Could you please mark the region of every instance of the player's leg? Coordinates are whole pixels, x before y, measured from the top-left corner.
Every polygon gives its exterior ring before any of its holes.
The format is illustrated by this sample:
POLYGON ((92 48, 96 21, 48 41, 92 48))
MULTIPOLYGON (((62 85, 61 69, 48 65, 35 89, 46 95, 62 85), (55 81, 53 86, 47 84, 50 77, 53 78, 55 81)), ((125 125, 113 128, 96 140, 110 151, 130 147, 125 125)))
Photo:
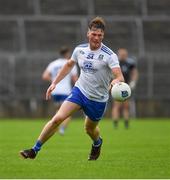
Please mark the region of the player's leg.
MULTIPOLYGON (((53 93, 52 98, 55 104, 57 111, 56 109, 56 113, 57 113, 61 105, 68 96, 69 95, 61 94, 54 94, 53 93)), ((72 117, 69 117, 63 121, 60 125, 58 129, 58 131, 60 135, 64 135, 65 129, 66 129, 71 118, 72 117)))
POLYGON ((42 131, 38 139, 42 144, 48 140, 55 132, 57 127, 67 118, 74 112, 80 109, 80 106, 74 103, 67 101, 65 101, 61 106, 58 112, 54 116, 46 125, 42 131))
POLYGON ((129 109, 129 100, 125 100, 127 101, 123 102, 123 114, 125 127, 126 128, 130 127, 129 126, 129 112, 130 114, 129 109))
POLYGON ((92 121, 90 118, 86 117, 85 122, 85 130, 88 135, 89 135, 93 142, 90 154, 89 155, 88 160, 95 160, 99 157, 101 149, 102 142, 102 138, 100 136, 100 131, 98 126, 98 122, 92 121))
POLYGON ((98 125, 98 120, 97 122, 93 121, 88 117, 86 117, 85 120, 85 130, 86 132, 94 142, 98 140, 100 136, 100 131, 98 125))
POLYGON ((132 95, 131 98, 129 100, 129 116, 135 118, 136 118, 136 102, 134 97, 132 95))
POLYGON ((33 147, 33 148, 26 150, 21 151, 20 154, 25 158, 29 158, 34 159, 36 155, 41 148, 41 147, 56 131, 59 125, 74 112, 80 109, 80 106, 72 102, 66 101, 61 105, 61 106, 59 110, 53 117, 44 127, 36 143, 33 147))
POLYGON ((115 101, 112 106, 112 114, 113 124, 116 129, 118 127, 118 123, 120 116, 120 114, 121 102, 119 102, 115 101))
POLYGON ((85 123, 85 129, 87 134, 89 135, 93 142, 90 154, 89 155, 88 160, 94 160, 98 159, 98 158, 100 154, 102 143, 102 139, 100 136, 100 131, 98 125, 99 122, 103 116, 105 112, 107 104, 106 102, 98 102, 92 101, 86 98, 84 98, 83 110, 87 117, 86 116, 85 123))

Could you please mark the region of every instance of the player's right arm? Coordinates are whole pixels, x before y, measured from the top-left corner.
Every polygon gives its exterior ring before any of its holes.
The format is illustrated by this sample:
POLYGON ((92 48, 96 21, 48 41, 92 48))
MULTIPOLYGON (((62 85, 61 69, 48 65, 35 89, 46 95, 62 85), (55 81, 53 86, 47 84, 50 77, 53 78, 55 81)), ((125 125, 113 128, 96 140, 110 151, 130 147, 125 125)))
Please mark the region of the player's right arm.
POLYGON ((55 88, 57 84, 58 83, 68 74, 69 74, 71 70, 75 64, 75 61, 71 59, 70 58, 67 62, 61 69, 54 80, 53 81, 47 90, 46 95, 46 100, 47 100, 51 98, 51 93, 55 88))
POLYGON ((42 77, 42 78, 44 81, 48 81, 51 82, 51 74, 47 69, 43 72, 42 77))

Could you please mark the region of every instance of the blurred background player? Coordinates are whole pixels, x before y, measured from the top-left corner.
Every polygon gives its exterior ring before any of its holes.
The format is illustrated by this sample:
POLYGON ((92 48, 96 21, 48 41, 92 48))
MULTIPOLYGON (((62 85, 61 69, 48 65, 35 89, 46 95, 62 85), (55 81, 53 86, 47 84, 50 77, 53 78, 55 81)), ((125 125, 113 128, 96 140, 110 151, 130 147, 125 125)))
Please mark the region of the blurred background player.
MULTIPOLYGON (((77 70, 76 65, 72 70, 63 80, 58 83, 57 88, 54 89, 52 93, 52 98, 55 103, 57 107, 57 111, 63 102, 68 96, 70 94, 72 87, 72 86, 76 81, 78 78, 77 74, 77 70)), ((42 75, 42 79, 46 81, 52 82, 58 73, 61 68, 65 65, 67 61, 70 57, 70 50, 68 47, 64 46, 62 47, 61 47, 59 52, 60 54, 60 58, 53 61, 49 64, 45 70, 42 75)), ((59 132, 62 136, 71 118, 69 117, 60 125, 59 130, 59 132)))
MULTIPOLYGON (((119 48, 121 49, 118 49, 118 57, 121 69, 126 83, 131 87, 132 93, 133 95, 133 92, 135 89, 138 78, 138 72, 135 61, 132 59, 128 57, 128 53, 127 49, 123 48, 119 48)), ((112 108, 112 117, 114 126, 116 129, 118 125, 118 121, 120 117, 121 114, 121 112, 124 119, 124 123, 126 128, 130 127, 129 126, 130 107, 130 100, 126 100, 125 102, 120 102, 114 101, 112 108)), ((133 97, 129 98, 132 99, 133 97)), ((133 109, 135 108, 133 107, 132 107, 133 109)))

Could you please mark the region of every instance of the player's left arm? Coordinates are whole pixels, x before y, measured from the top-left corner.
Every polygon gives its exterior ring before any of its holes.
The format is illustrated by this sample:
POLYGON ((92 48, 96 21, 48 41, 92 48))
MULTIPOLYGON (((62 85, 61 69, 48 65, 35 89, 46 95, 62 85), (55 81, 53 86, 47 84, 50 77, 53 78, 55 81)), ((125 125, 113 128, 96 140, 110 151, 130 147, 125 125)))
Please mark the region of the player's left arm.
POLYGON ((130 81, 129 85, 133 91, 134 88, 135 89, 137 81, 138 81, 139 74, 137 69, 135 66, 131 71, 130 77, 130 81))
POLYGON ((124 82, 124 78, 120 67, 114 67, 116 68, 112 68, 112 71, 114 78, 111 83, 111 85, 115 85, 113 84, 120 82, 124 82))
POLYGON ((117 55, 114 53, 113 53, 108 60, 108 64, 112 71, 114 78, 111 82, 110 87, 111 89, 111 85, 112 86, 116 83, 120 82, 124 82, 124 78, 120 67, 119 65, 119 61, 117 55))

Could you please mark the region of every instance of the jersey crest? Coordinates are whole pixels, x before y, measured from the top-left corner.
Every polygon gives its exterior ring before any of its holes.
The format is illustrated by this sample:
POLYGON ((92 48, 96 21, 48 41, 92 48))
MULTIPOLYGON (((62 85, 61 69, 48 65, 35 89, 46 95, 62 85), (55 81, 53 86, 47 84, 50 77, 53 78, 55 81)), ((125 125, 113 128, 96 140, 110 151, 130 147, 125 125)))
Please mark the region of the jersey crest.
POLYGON ((89 73, 92 74, 96 72, 98 70, 96 69, 95 69, 92 61, 84 61, 82 69, 85 73, 89 73))

